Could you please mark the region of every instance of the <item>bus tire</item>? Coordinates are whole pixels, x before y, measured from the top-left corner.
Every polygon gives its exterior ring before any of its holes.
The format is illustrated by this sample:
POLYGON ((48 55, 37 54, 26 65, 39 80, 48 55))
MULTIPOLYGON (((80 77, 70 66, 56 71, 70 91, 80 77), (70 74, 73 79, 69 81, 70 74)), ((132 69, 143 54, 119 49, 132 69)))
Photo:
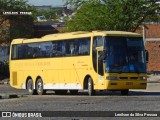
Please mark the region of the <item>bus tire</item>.
POLYGON ((74 95, 78 94, 78 90, 70 90, 70 94, 73 95, 74 95))
POLYGON ((126 90, 121 90, 121 95, 128 95, 129 91, 128 89, 126 90))
POLYGON ((91 77, 89 77, 88 82, 88 95, 90 96, 95 95, 95 91, 93 87, 93 81, 91 77))
POLYGON ((38 78, 37 82, 36 83, 36 90, 38 95, 42 95, 46 93, 45 92, 43 88, 43 82, 41 78, 38 78))
POLYGON ((34 89, 33 81, 30 77, 30 79, 28 79, 27 84, 26 88, 27 87, 28 94, 31 95, 36 94, 35 90, 34 89))

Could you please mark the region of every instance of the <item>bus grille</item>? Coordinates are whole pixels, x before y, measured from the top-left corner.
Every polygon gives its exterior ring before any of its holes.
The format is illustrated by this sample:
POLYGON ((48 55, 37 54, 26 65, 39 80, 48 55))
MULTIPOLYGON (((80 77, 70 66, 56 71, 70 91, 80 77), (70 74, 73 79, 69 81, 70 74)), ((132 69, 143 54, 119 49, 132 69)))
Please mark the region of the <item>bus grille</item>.
POLYGON ((121 79, 128 79, 128 77, 118 77, 121 79))
POLYGON ((130 79, 134 79, 137 80, 139 78, 137 77, 130 77, 130 79))
POLYGON ((12 74, 13 76, 12 80, 13 78, 13 85, 17 85, 17 72, 13 72, 12 74))

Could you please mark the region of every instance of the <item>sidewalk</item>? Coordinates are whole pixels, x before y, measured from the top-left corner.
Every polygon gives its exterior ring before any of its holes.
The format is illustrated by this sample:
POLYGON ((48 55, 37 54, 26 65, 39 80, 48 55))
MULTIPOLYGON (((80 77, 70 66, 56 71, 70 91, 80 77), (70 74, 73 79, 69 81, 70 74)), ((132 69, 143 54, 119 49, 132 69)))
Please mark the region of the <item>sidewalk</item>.
POLYGON ((147 82, 150 83, 160 83, 160 75, 155 75, 151 74, 153 75, 148 75, 147 82))
POLYGON ((9 84, 9 79, 5 79, 1 81, 0 82, 0 99, 4 99, 15 98, 23 97, 27 95, 27 90, 18 89, 12 88, 9 84))

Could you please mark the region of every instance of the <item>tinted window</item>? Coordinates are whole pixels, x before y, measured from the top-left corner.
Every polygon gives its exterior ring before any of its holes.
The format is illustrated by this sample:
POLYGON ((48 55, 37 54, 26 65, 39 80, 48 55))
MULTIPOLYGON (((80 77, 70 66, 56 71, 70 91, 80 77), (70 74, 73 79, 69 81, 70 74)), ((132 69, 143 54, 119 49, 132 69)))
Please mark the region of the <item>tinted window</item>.
POLYGON ((52 42, 51 45, 50 53, 50 57, 54 57, 63 56, 64 54, 64 52, 63 41, 55 41, 57 42, 52 42))
POLYGON ((84 39, 78 40, 79 44, 79 54, 82 55, 89 55, 90 51, 90 40, 86 38, 87 39, 84 39))
POLYGON ((96 47, 104 46, 103 45, 103 41, 102 36, 95 36, 93 39, 93 48, 96 49, 96 47))
POLYGON ((116 72, 120 73, 124 72, 126 73, 130 72, 135 73, 146 73, 146 64, 145 55, 143 39, 141 38, 135 37, 131 37, 107 36, 105 40, 106 42, 105 47, 106 45, 107 50, 106 65, 106 71, 109 72, 116 73, 116 72))
POLYGON ((55 41, 45 42, 33 43, 18 45, 13 45, 12 50, 12 59, 21 59, 38 58, 56 57, 67 56, 72 56, 85 55, 89 55, 90 53, 90 38, 82 38, 80 39, 76 39, 61 41, 55 41))
POLYGON ((104 46, 103 45, 103 41, 102 36, 95 36, 93 39, 93 46, 92 57, 94 70, 97 72, 97 54, 96 47, 104 46))
POLYGON ((75 40, 69 40, 71 41, 66 41, 65 44, 65 49, 66 47, 65 51, 66 55, 65 53, 66 56, 71 56, 78 55, 77 48, 78 50, 78 44, 76 43, 79 43, 75 40))
POLYGON ((16 58, 22 59, 23 57, 23 52, 22 54, 23 46, 21 45, 13 45, 12 48, 12 59, 18 59, 16 58))

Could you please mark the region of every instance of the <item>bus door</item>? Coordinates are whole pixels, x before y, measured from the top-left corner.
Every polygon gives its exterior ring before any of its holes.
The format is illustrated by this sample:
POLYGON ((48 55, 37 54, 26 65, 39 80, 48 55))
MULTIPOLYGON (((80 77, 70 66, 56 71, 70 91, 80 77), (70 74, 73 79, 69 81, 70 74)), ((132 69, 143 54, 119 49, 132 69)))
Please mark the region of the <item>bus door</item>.
POLYGON ((99 85, 98 86, 102 88, 102 87, 104 84, 104 79, 105 65, 105 52, 103 48, 104 47, 98 47, 96 48, 97 52, 97 71, 98 75, 97 73, 98 77, 98 83, 99 85))

